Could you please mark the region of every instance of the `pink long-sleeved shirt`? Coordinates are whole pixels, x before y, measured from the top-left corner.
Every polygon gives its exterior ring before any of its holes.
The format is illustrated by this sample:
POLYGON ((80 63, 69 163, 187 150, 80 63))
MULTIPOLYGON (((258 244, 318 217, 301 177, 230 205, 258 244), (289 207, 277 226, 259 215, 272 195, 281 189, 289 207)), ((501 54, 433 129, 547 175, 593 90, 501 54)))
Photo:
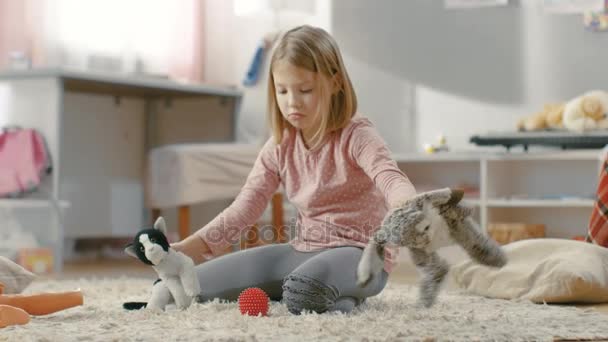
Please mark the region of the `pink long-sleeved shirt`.
MULTIPOLYGON (((415 196, 415 188, 390 156, 390 151, 370 121, 357 115, 345 128, 328 136, 321 147, 311 150, 307 148, 299 131, 288 130, 281 143, 277 145, 272 138, 263 146, 242 190, 233 203, 197 233, 209 246, 213 254, 217 254, 239 240, 243 230, 251 226, 260 218, 274 192, 282 185, 287 198, 297 209, 296 236, 289 241, 297 251, 313 251, 325 248, 341 246, 365 247, 371 235, 380 225, 390 206, 415 196)), ((395 263, 396 251, 387 249, 385 257, 385 270, 390 273, 395 263)))

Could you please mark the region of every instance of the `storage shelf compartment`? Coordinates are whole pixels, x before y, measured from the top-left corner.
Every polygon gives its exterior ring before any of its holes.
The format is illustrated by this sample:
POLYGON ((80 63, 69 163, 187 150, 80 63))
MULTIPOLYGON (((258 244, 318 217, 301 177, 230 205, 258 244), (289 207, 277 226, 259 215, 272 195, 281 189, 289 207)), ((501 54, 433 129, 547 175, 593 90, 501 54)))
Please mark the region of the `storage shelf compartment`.
MULTIPOLYGON (((549 204, 560 206, 564 203, 579 206, 588 203, 584 199, 591 199, 595 194, 599 170, 599 160, 584 160, 562 159, 557 160, 532 159, 528 160, 487 160, 487 199, 500 199, 509 198, 510 202, 505 204, 524 205, 529 204, 533 206, 549 204)), ((501 205, 506 203, 496 202, 501 205)))
POLYGON ((488 207, 488 223, 509 223, 544 224, 546 227, 545 233, 546 237, 571 239, 576 236, 583 236, 587 233, 589 219, 591 212, 591 208, 585 208, 585 210, 580 209, 584 207, 562 207, 558 209, 554 207, 488 207))
POLYGON ((454 188, 463 188, 465 191, 465 199, 475 202, 479 205, 480 190, 479 190, 481 181, 480 174, 479 160, 438 159, 434 161, 430 160, 410 159, 398 159, 398 166, 408 177, 415 186, 418 193, 434 190, 447 187, 454 188))
POLYGON ((494 207, 498 208, 502 207, 506 208, 529 207, 573 207, 592 208, 595 203, 595 201, 591 199, 490 199, 486 202, 488 207, 494 207))

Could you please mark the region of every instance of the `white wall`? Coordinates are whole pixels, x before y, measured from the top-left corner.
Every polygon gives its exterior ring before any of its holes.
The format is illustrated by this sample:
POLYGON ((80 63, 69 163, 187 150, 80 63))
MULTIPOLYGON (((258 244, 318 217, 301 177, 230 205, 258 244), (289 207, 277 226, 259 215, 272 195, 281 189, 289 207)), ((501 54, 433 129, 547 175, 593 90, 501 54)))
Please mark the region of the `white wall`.
MULTIPOLYGON (((447 134, 450 145, 455 149, 470 149, 476 147, 468 142, 470 136, 491 131, 502 131, 515 130, 517 120, 541 109, 544 103, 558 100, 558 98, 550 95, 551 91, 547 84, 546 76, 549 72, 546 59, 549 55, 549 50, 545 50, 543 43, 547 35, 543 23, 543 15, 539 6, 530 2, 514 5, 516 11, 521 19, 522 30, 518 33, 521 39, 521 43, 517 48, 517 55, 521 60, 522 86, 522 96, 520 100, 509 103, 499 103, 480 100, 473 97, 461 97, 434 89, 430 86, 421 85, 417 87, 417 128, 420 133, 417 148, 441 132, 447 134)), ((503 86, 502 81, 498 79, 491 86, 500 91, 514 91, 503 86)), ((495 68, 501 68, 501 64, 497 62, 495 68)))
POLYGON ((358 98, 358 112, 367 117, 372 121, 393 152, 397 152, 410 150, 416 139, 414 116, 415 87, 412 83, 386 71, 344 53, 343 57, 358 98))
MULTIPOLYGON (((422 85, 417 88, 416 95, 419 139, 416 147, 444 131, 448 136, 448 140, 455 149, 465 149, 476 148, 467 142, 471 135, 493 130, 497 131, 514 130, 518 119, 531 114, 541 109, 545 103, 565 101, 588 90, 597 88, 608 89, 608 79, 606 69, 608 58, 608 39, 606 35, 587 32, 583 29, 581 17, 576 15, 546 15, 532 1, 520 4, 524 25, 521 54, 523 61, 525 95, 520 102, 505 105, 457 96, 422 85)), ((498 81, 495 86, 500 89, 502 85, 498 81)))
POLYGON ((453 149, 470 149, 476 146, 467 143, 471 135, 492 130, 513 130, 519 117, 529 115, 542 108, 544 103, 569 99, 589 89, 608 88, 605 69, 608 58, 608 35, 591 33, 584 30, 581 16, 546 15, 542 13, 538 1, 511 1, 508 7, 467 10, 443 10, 443 0, 380 0, 372 3, 365 0, 333 0, 332 30, 356 67, 350 70, 354 80, 366 78, 377 81, 377 87, 371 91, 360 92, 359 97, 374 107, 371 111, 383 113, 374 121, 380 122, 403 122, 401 129, 411 124, 416 129, 412 132, 396 132, 387 126, 381 131, 392 145, 403 150, 419 150, 424 142, 433 142, 438 134, 444 133, 453 149), (415 107, 415 117, 403 118, 412 113, 402 109, 402 103, 392 100, 395 82, 387 82, 384 75, 389 75, 403 84, 410 82, 416 85, 413 100, 409 105, 415 107), (415 135, 414 141, 408 140, 409 133, 415 135))
POLYGON ((221 0, 207 0, 205 18, 207 22, 205 39, 207 48, 205 70, 205 78, 207 82, 236 85, 244 90, 244 98, 237 128, 237 140, 248 142, 259 142, 261 134, 266 134, 266 101, 267 97, 266 88, 269 57, 264 59, 264 65, 257 84, 252 87, 243 88, 242 83, 257 48, 264 36, 269 33, 290 28, 302 24, 308 24, 322 27, 328 29, 330 17, 330 1, 322 0, 292 0, 276 2, 282 5, 284 9, 275 14, 271 9, 272 1, 256 0, 244 0, 255 8, 259 8, 256 12, 240 16, 235 15, 235 6, 238 0, 229 1, 221 0))

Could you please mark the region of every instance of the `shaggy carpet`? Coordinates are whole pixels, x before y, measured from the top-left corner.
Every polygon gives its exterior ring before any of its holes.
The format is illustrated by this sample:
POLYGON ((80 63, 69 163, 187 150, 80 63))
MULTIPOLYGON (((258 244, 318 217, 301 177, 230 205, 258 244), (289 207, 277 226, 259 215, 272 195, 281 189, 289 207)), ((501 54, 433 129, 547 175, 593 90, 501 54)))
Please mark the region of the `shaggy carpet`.
POLYGON ((34 317, 28 325, 10 327, 0 330, 0 341, 304 341, 402 341, 417 340, 430 341, 453 340, 472 341, 551 341, 555 339, 591 339, 608 338, 608 315, 568 306, 554 306, 483 298, 455 292, 443 292, 435 306, 428 310, 415 307, 416 289, 408 286, 390 285, 379 295, 370 299, 351 314, 306 314, 298 316, 290 315, 284 304, 272 302, 269 317, 241 316, 236 303, 222 303, 218 301, 194 305, 183 311, 173 309, 161 313, 144 310, 127 312, 121 308, 122 301, 144 301, 151 284, 150 279, 120 278, 115 279, 90 279, 34 282, 25 293, 82 289, 85 297, 85 305, 43 317, 34 317))

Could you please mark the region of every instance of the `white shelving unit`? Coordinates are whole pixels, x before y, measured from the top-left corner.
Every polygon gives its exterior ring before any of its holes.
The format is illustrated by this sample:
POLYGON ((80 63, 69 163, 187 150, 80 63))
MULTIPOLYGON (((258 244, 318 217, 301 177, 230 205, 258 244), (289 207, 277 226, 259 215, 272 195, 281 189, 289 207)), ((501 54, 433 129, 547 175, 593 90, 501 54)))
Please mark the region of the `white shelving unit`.
POLYGON ((515 208, 538 207, 542 208, 544 207, 548 208, 573 207, 589 208, 593 207, 595 202, 591 199, 583 199, 561 200, 519 200, 497 199, 491 199, 486 202, 486 206, 489 208, 515 208))
POLYGON ((173 143, 234 141, 236 115, 241 104, 242 92, 236 88, 204 84, 189 84, 162 78, 121 74, 105 73, 58 68, 0 72, 0 126, 11 125, 37 129, 45 138, 53 163, 53 170, 43 186, 45 195, 31 194, 42 197, 0 201, 0 210, 9 211, 25 232, 34 234, 42 247, 54 248, 57 272, 61 271, 66 244, 82 238, 130 237, 149 221, 149 211, 145 206, 145 167, 149 148, 173 143))
POLYGON ((64 232, 63 219, 66 209, 70 208, 70 202, 66 201, 54 201, 50 198, 46 199, 42 198, 26 198, 0 199, 0 216, 2 216, 4 228, 10 232, 14 227, 13 224, 17 224, 20 231, 34 234, 38 247, 47 248, 51 248, 54 253, 54 269, 57 271, 62 271, 64 242, 62 238, 64 232))
MULTIPOLYGON (((28 208, 47 208, 53 205, 47 200, 41 199, 0 199, 0 208, 14 209, 21 208, 25 209, 28 208)), ((66 209, 70 207, 70 203, 66 201, 59 201, 59 207, 62 209, 66 209)))
POLYGON ((465 186, 479 191, 468 192, 465 196, 465 200, 476 209, 476 218, 484 228, 494 222, 517 222, 545 224, 547 237, 568 238, 585 234, 591 212, 595 202, 594 198, 599 174, 605 152, 601 150, 541 150, 541 151, 501 153, 479 152, 456 153, 452 152, 429 155, 411 154, 399 154, 393 155, 400 167, 412 181, 419 192, 444 187, 460 187, 465 186))

